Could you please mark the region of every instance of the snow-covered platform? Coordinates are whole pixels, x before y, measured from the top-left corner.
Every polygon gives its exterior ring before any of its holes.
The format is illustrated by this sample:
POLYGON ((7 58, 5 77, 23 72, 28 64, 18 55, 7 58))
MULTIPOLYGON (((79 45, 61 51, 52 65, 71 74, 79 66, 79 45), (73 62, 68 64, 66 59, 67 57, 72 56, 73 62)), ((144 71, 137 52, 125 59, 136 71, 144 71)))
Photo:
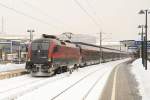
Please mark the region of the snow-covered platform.
POLYGON ((125 62, 117 65, 113 70, 111 73, 109 78, 106 84, 102 94, 100 100, 142 100, 142 98, 140 94, 139 93, 139 92, 136 80, 134 76, 131 72, 131 69, 132 65, 131 65, 133 60, 131 60, 126 62, 125 62))
POLYGON ((6 64, 0 64, 0 72, 5 72, 19 69, 25 69, 25 64, 15 64, 10 63, 6 64))
POLYGON ((148 60, 147 62, 148 66, 146 67, 148 67, 146 71, 142 64, 142 59, 141 58, 136 60, 132 63, 132 67, 131 70, 133 74, 134 74, 136 79, 138 83, 138 87, 140 91, 140 95, 142 96, 142 100, 150 100, 150 63, 148 60))

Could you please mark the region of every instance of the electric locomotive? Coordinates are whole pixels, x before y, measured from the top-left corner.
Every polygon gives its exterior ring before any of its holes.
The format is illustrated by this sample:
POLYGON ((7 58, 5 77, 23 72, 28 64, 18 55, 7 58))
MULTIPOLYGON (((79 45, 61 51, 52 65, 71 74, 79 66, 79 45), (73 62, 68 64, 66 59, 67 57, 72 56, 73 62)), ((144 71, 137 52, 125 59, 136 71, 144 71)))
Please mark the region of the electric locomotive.
POLYGON ((60 73, 63 71, 71 70, 78 67, 80 63, 80 48, 75 44, 67 42, 61 41, 54 36, 42 34, 44 38, 34 40, 29 46, 28 53, 28 59, 26 63, 26 67, 27 71, 31 73, 33 77, 34 76, 51 76, 51 75, 56 73, 60 73))

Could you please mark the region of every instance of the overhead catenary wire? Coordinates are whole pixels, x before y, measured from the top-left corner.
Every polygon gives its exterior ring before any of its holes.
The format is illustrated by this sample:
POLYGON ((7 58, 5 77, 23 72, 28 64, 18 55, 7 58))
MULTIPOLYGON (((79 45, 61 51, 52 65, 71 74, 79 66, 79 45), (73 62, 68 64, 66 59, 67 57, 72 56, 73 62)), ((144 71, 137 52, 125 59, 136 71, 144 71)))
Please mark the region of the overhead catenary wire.
MULTIPOLYGON (((62 25, 60 26, 66 26, 66 24, 62 21, 57 18, 53 17, 48 14, 43 10, 39 8, 39 7, 32 4, 27 1, 23 0, 20 1, 22 2, 26 5, 30 7, 35 10, 41 14, 42 14, 47 17, 52 19, 53 20, 54 20, 60 24, 62 25)), ((68 26, 63 28, 66 29, 64 28, 71 29, 69 28, 74 29, 72 27, 68 26)))
MULTIPOLYGON (((101 40, 103 40, 101 39, 102 38, 102 28, 101 25, 96 21, 95 18, 93 18, 93 16, 90 15, 87 10, 81 5, 80 2, 76 0, 73 1, 80 7, 89 17, 95 23, 95 25, 97 25, 98 28, 100 32, 99 34, 100 34, 100 46, 101 46, 101 40)), ((99 50, 102 51, 102 50, 99 50)), ((101 48, 100 48, 101 49, 101 48)))
POLYGON ((97 24, 97 22, 94 17, 93 19, 93 15, 92 17, 85 8, 81 5, 79 1, 75 0, 72 0, 85 12, 83 13, 87 13, 86 14, 93 22, 99 29, 100 26, 98 22, 97 24))
MULTIPOLYGON (((101 20, 100 16, 98 16, 96 11, 95 11, 93 7, 88 0, 85 0, 87 4, 88 8, 90 8, 92 12, 98 19, 100 23, 103 24, 102 20, 101 20)), ((101 26, 101 32, 102 30, 102 25, 101 26)))
MULTIPOLYGON (((53 25, 49 23, 38 18, 27 14, 16 9, 12 7, 10 7, 2 3, 0 3, 0 6, 8 9, 18 14, 22 15, 31 19, 39 22, 45 24, 49 26, 53 26, 51 27, 58 29, 58 26, 53 25)), ((59 26, 59 28, 60 28, 60 27, 59 26)))
MULTIPOLYGON (((102 34, 108 34, 103 32, 103 28, 101 24, 102 24, 103 24, 103 23, 100 16, 97 15, 97 13, 94 8, 89 1, 90 0, 85 0, 87 4, 88 8, 90 8, 90 9, 94 15, 98 18, 99 22, 100 24, 101 22, 100 26, 101 25, 100 28, 101 28, 100 31, 104 33, 102 34)), ((111 39, 110 37, 109 39, 111 39)), ((103 40, 103 39, 102 38, 102 40, 103 40)))

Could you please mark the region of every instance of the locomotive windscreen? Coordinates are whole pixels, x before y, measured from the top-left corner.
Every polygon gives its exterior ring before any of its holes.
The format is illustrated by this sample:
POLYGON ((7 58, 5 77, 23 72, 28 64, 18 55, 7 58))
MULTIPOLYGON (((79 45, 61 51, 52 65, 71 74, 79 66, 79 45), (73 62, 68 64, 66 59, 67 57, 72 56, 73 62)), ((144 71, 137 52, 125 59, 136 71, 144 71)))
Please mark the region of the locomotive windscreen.
POLYGON ((46 62, 48 59, 48 50, 50 42, 49 40, 39 39, 41 40, 34 40, 31 45, 32 54, 31 52, 32 56, 31 57, 32 62, 39 64, 42 63, 46 62))

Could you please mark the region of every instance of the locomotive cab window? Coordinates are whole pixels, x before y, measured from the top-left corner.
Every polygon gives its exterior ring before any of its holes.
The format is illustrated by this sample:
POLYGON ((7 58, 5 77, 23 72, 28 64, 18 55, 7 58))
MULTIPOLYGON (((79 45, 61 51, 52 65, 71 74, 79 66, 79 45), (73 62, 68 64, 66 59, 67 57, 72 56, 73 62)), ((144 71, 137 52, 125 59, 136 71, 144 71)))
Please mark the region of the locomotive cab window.
POLYGON ((32 50, 40 50, 38 49, 43 50, 48 50, 49 46, 49 41, 43 40, 39 40, 37 41, 33 41, 32 44, 32 50))

